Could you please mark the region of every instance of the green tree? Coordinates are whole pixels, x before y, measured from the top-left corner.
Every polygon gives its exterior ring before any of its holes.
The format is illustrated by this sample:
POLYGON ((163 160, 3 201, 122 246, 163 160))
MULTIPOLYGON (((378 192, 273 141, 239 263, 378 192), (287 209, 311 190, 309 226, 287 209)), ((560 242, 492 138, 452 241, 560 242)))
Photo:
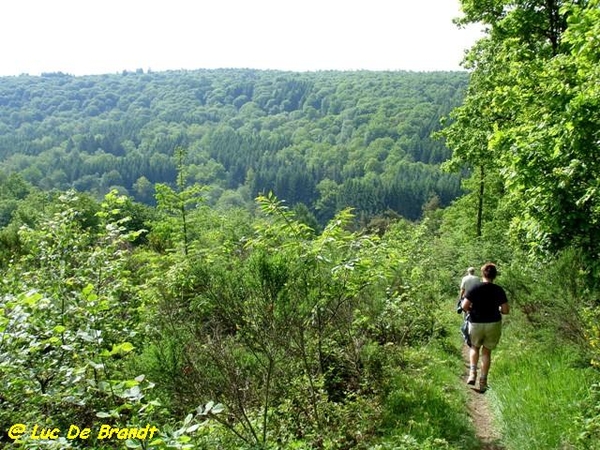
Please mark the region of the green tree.
MULTIPOLYGON (((106 197, 98 213, 99 228, 86 228, 78 216, 77 197, 72 191, 63 195, 53 207, 55 213, 43 218, 36 229, 21 228, 20 237, 27 251, 5 272, 0 307, 3 312, 0 318, 0 397, 3 403, 0 420, 4 427, 14 423, 35 423, 67 430, 72 423, 91 427, 97 417, 108 417, 125 424, 131 417, 131 410, 142 406, 143 392, 151 386, 143 376, 133 379, 126 378, 124 365, 139 342, 140 317, 136 312, 140 306, 140 299, 132 288, 127 267, 127 244, 138 234, 126 232, 122 225, 126 219, 112 220, 123 200, 111 193, 106 197)), ((25 436, 25 448, 36 448, 40 443, 25 436)), ((67 446, 65 437, 52 445, 67 446)))
MULTIPOLYGON (((598 175, 596 166, 591 159, 597 144, 598 121, 589 119, 597 105, 595 88, 590 87, 589 80, 597 80, 596 70, 592 68, 597 56, 584 38, 597 30, 592 23, 597 7, 596 2, 515 2, 509 6, 506 2, 463 1, 464 22, 482 21, 490 27, 488 35, 472 49, 464 64, 473 70, 465 104, 452 113, 453 122, 443 133, 453 151, 453 161, 478 168, 480 206, 484 197, 483 188, 487 176, 500 174, 514 213, 513 228, 519 230, 532 247, 553 251, 575 244, 590 256, 598 253, 598 230, 595 217, 595 181, 598 175)), ((493 195, 504 195, 502 189, 493 195)))
MULTIPOLYGON (((584 314, 575 316, 574 336, 583 330, 587 338, 586 353, 594 363, 598 360, 598 327, 593 322, 598 316, 598 304, 593 300, 600 278, 598 255, 600 251, 600 202, 599 191, 600 167, 596 156, 599 150, 600 118, 599 62, 600 4, 597 0, 583 1, 520 1, 515 2, 464 0, 465 22, 482 21, 488 28, 488 35, 471 50, 465 61, 466 66, 472 69, 471 81, 464 104, 450 115, 455 120, 442 133, 453 152, 453 163, 475 167, 486 164, 484 183, 495 185, 495 205, 484 195, 493 214, 488 214, 488 227, 483 222, 482 233, 486 238, 507 243, 507 229, 516 253, 523 251, 539 266, 568 260, 587 276, 588 284, 578 291, 577 305, 584 314)), ((532 315, 531 309, 572 308, 571 304, 552 299, 542 306, 539 300, 521 306, 528 318, 532 315)), ((478 181, 475 177, 469 187, 474 190, 478 181)))
POLYGON ((142 202, 147 204, 151 204, 153 199, 154 189, 152 184, 144 175, 136 180, 133 186, 133 191, 136 199, 142 202))
MULTIPOLYGON (((214 248, 203 244, 204 252, 191 252, 188 259, 177 261, 155 282, 158 310, 154 360, 165 380, 166 393, 179 408, 189 408, 196 402, 211 398, 223 404, 226 416, 216 418, 224 429, 235 447, 268 446, 277 441, 284 446, 303 440, 316 441, 341 425, 333 412, 353 405, 369 375, 363 369, 363 350, 376 326, 385 283, 385 268, 369 255, 375 243, 373 238, 348 231, 353 218, 347 210, 339 214, 317 235, 291 210, 273 196, 269 195, 257 199, 263 216, 254 223, 254 232, 237 241, 226 239, 214 248)), ((218 226, 206 224, 201 228, 210 236, 229 225, 221 218, 218 226)), ((353 421, 351 435, 371 425, 353 421)), ((372 406, 359 403, 370 411, 372 406)))
MULTIPOLYGON (((170 245, 181 245, 183 253, 187 256, 189 252, 190 240, 188 228, 189 224, 188 210, 196 208, 204 200, 201 194, 206 189, 196 183, 187 187, 185 159, 186 150, 182 148, 177 148, 176 153, 178 171, 176 191, 166 184, 159 183, 155 187, 156 191, 157 209, 167 215, 171 219, 168 221, 159 221, 154 228, 153 234, 156 239, 162 233, 167 233, 162 238, 168 249, 170 245)), ((155 238, 154 243, 158 242, 155 238)))

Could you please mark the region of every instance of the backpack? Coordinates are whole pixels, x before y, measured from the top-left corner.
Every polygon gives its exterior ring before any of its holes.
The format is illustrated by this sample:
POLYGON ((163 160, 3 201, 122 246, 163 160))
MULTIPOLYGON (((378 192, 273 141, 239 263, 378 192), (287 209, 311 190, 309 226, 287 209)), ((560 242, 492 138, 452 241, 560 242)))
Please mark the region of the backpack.
POLYGON ((469 333, 469 324, 470 314, 466 312, 463 323, 460 329, 463 336, 463 338, 466 344, 470 347, 472 345, 469 333))

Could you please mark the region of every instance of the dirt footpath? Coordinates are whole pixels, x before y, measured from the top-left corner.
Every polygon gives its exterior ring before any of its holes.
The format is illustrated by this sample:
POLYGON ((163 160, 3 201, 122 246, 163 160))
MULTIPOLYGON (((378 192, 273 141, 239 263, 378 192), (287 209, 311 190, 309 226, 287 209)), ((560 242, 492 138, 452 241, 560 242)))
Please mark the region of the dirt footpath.
POLYGON ((466 384, 466 379, 469 369, 469 349, 465 344, 463 347, 463 358, 465 362, 465 369, 463 381, 468 392, 468 402, 469 414, 473 423, 474 427, 476 431, 476 435, 481 444, 480 450, 506 450, 500 443, 500 436, 494 428, 492 422, 492 416, 488 400, 486 394, 480 393, 477 386, 470 386, 466 384))

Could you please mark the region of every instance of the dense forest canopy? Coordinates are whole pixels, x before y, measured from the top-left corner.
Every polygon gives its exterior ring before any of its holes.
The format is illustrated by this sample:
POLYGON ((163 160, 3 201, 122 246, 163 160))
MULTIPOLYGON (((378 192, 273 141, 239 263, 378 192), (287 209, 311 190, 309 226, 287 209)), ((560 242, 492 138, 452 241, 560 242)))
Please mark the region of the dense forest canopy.
POLYGON ((75 189, 102 195, 115 188, 146 204, 154 204, 154 184, 175 182, 177 162, 174 156, 175 148, 185 148, 189 182, 211 186, 210 202, 226 206, 248 204, 260 193, 271 191, 292 205, 303 202, 323 223, 341 209, 350 205, 368 217, 390 210, 412 219, 420 217, 424 203, 436 196, 444 206, 460 194, 459 176, 440 172, 439 165, 451 155, 441 140, 431 140, 431 133, 439 128, 440 119, 461 103, 468 78, 463 72, 414 73, 408 72, 329 72, 299 73, 234 69, 161 72, 125 72, 121 74, 75 77, 60 73, 0 78, 0 162, 5 172, 19 172, 25 180, 43 189, 75 189))
POLYGON ((513 229, 513 235, 532 250, 552 253, 569 248, 577 248, 588 260, 590 267, 596 266, 600 252, 600 200, 598 154, 600 138, 600 121, 598 111, 600 100, 598 61, 600 57, 599 35, 600 4, 597 0, 569 1, 554 0, 516 1, 492 1, 464 0, 463 5, 465 15, 463 22, 483 22, 491 31, 470 50, 465 63, 472 71, 469 87, 464 103, 451 114, 455 121, 443 132, 453 153, 453 160, 460 167, 466 163, 479 170, 480 200, 492 198, 490 212, 494 213, 494 203, 500 200, 500 209, 512 216, 507 218, 513 229))
POLYGON ((490 374, 490 401, 504 448, 600 450, 600 105, 600 0, 462 0, 464 23, 483 23, 489 32, 467 54, 464 73, 327 72, 299 74, 243 70, 143 73, 82 77, 55 74, 0 78, 0 264, 0 445, 15 449, 131 449, 474 450, 488 447, 478 440, 466 405, 466 387, 457 382, 464 368, 455 303, 464 268, 494 260, 511 306, 490 374), (123 438, 102 439, 97 432, 102 425, 125 431, 123 438), (64 436, 73 424, 94 432, 89 439, 64 436), (357 216, 376 216, 379 227, 357 227, 357 216), (40 439, 33 426, 59 430, 56 438, 40 439), (136 433, 145 426, 159 429, 150 440, 136 433))

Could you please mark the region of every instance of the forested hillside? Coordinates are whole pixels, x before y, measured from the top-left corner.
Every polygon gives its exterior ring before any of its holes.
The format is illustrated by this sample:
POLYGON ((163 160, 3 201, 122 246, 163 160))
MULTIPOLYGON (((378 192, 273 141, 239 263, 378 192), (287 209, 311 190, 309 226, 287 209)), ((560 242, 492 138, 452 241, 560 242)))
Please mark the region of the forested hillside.
POLYGON ((154 185, 159 182, 174 185, 178 161, 174 156, 175 148, 185 148, 189 182, 210 186, 209 202, 225 206, 251 204, 256 195, 271 191, 292 205, 303 202, 323 224, 344 207, 352 206, 367 218, 389 210, 414 220, 421 215, 423 205, 436 196, 444 206, 460 194, 459 176, 440 172, 439 164, 450 156, 442 141, 432 140, 431 133, 440 128, 440 119, 462 100, 467 81, 466 73, 350 72, 297 73, 244 70, 203 70, 152 73, 132 72, 110 75, 75 77, 58 73, 37 76, 0 77, 0 163, 4 172, 20 172, 25 180, 43 189, 73 189, 95 193, 99 198, 113 188, 144 203, 154 204, 154 185))
POLYGON ((516 0, 462 0, 466 23, 484 23, 489 33, 467 54, 468 87, 465 74, 337 73, 297 74, 243 71, 144 73, 78 78, 62 75, 2 79, 2 149, 7 172, 0 172, 0 443, 7 449, 51 449, 396 450, 600 450, 600 115, 600 0, 576 1, 516 0), (454 311, 464 269, 490 261, 500 269, 496 282, 506 291, 511 312, 502 319, 502 337, 493 355, 486 391, 473 394, 464 379, 462 317, 454 311), (490 405, 498 439, 482 441, 466 404, 471 393, 490 405), (362 227, 358 216, 383 213, 389 207, 407 217, 387 213, 376 227, 362 227), (444 197, 444 182, 456 183, 463 174, 463 195, 444 197), (415 194, 405 208, 381 203, 387 188, 398 202, 415 194), (321 222, 308 221, 309 206, 321 222), (441 175, 440 165, 456 173, 441 175))

